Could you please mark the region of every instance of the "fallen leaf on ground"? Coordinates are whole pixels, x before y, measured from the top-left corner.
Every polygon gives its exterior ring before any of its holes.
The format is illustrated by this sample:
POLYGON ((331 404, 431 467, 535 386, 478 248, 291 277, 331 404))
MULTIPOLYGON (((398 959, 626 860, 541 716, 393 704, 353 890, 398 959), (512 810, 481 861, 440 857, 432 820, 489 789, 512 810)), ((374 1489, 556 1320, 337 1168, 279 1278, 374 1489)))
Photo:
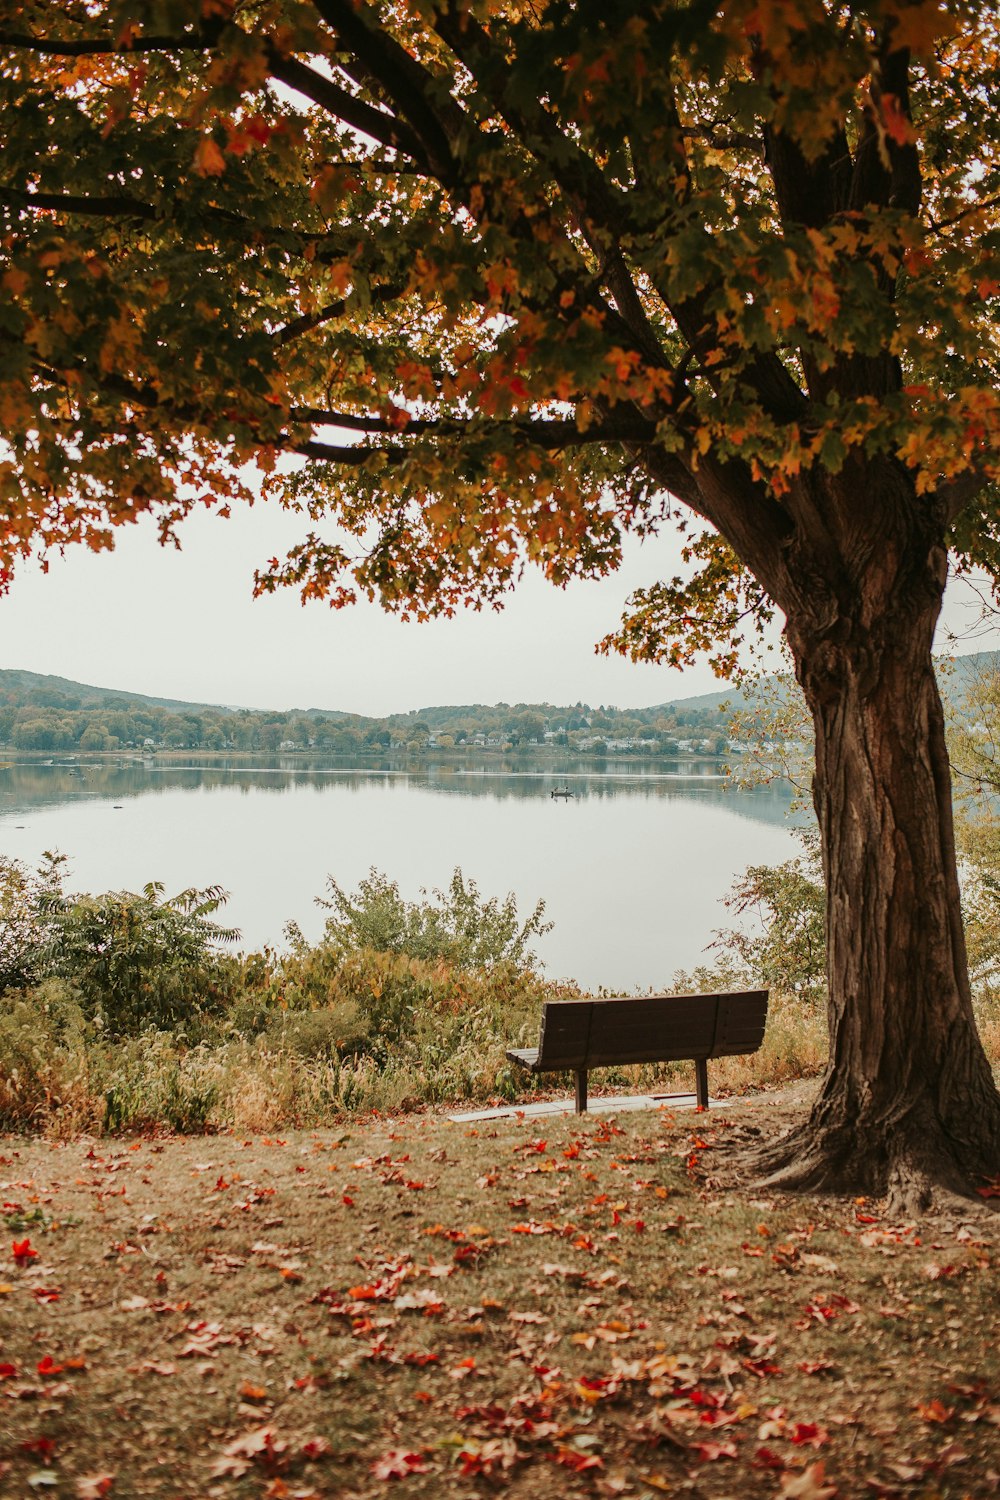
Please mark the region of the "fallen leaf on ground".
POLYGON ((383 1457, 372 1462, 371 1470, 376 1478, 385 1479, 404 1478, 411 1474, 428 1472, 427 1465, 422 1454, 401 1449, 394 1449, 386 1453, 383 1457))
POLYGON ((836 1485, 825 1483, 825 1467, 823 1461, 818 1461, 797 1475, 786 1474, 782 1476, 778 1493, 782 1500, 837 1500, 838 1492, 836 1485))
POLYGON ((76 1481, 76 1494, 79 1500, 99 1500, 111 1494, 115 1477, 114 1473, 107 1472, 79 1477, 76 1481))

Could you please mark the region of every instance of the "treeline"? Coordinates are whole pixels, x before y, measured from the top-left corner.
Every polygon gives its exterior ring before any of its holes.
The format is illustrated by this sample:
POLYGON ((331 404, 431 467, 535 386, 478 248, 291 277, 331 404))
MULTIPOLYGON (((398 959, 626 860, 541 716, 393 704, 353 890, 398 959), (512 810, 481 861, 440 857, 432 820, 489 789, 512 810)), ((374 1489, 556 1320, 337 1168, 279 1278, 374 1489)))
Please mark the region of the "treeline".
POLYGON ((170 706, 129 695, 100 692, 61 681, 59 687, 25 673, 0 673, 0 743, 18 750, 70 753, 128 750, 223 750, 270 753, 312 750, 320 753, 377 754, 392 750, 529 749, 550 745, 569 750, 633 754, 726 753, 726 723, 715 702, 706 708, 663 706, 640 710, 621 710, 613 706, 504 704, 432 708, 377 718, 320 710, 256 711, 207 706, 170 706))

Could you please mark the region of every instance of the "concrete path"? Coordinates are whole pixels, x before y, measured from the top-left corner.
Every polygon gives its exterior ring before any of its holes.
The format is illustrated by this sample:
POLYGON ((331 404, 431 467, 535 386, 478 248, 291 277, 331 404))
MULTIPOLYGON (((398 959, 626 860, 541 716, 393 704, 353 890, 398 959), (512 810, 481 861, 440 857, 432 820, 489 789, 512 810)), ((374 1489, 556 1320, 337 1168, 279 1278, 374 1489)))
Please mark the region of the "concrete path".
MULTIPOLYGON (((676 1109, 695 1108, 697 1100, 694 1094, 658 1094, 630 1096, 589 1096, 587 1113, 620 1112, 659 1108, 676 1109)), ((513 1117, 533 1118, 574 1112, 574 1101, 570 1098, 519 1105, 513 1104, 477 1111, 450 1114, 447 1118, 456 1123, 474 1122, 513 1117)), ((735 1100, 710 1100, 711 1109, 729 1107, 735 1100)))

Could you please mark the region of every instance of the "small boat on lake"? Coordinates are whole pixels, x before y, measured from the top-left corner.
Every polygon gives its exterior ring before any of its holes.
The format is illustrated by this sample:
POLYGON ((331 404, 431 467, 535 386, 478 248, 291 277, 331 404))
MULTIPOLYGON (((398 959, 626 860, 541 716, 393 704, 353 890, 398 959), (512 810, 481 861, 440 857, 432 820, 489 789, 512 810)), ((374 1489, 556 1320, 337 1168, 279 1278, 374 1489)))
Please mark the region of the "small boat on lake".
POLYGON ((552 799, 574 799, 576 794, 567 787, 552 789, 550 795, 552 799))

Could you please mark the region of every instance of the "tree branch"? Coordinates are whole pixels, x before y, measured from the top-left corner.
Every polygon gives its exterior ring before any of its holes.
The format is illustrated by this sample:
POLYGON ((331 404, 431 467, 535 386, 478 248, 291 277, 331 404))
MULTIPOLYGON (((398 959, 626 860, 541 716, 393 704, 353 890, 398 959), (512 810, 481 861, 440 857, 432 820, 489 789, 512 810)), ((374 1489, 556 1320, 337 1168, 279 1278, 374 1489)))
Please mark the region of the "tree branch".
POLYGON ((937 497, 944 510, 947 526, 953 524, 965 507, 979 495, 992 481, 979 470, 973 467, 938 486, 936 492, 937 497))
POLYGON ((315 0, 316 10, 336 33, 343 46, 384 89, 406 119, 434 176, 443 184, 454 178, 456 165, 451 143, 468 125, 464 113, 448 92, 435 85, 432 75, 393 38, 373 10, 361 0, 315 0))
POLYGON ((63 57, 75 57, 106 54, 129 55, 154 51, 205 50, 209 43, 195 35, 187 37, 153 36, 146 38, 138 38, 122 46, 111 37, 75 40, 37 37, 26 34, 0 32, 0 47, 8 47, 14 50, 27 50, 40 55, 63 57))
POLYGON ((389 445, 374 447, 366 445, 335 445, 312 440, 296 440, 289 438, 277 445, 282 451, 295 453, 307 457, 356 468, 361 467, 373 457, 380 456, 390 463, 399 463, 407 457, 408 452, 405 448, 389 445))
POLYGON ((930 230, 936 234, 940 234, 953 227, 975 213, 998 207, 1000 203, 1000 196, 994 196, 989 198, 981 199, 969 203, 967 207, 943 219, 939 220, 930 217, 927 222, 930 230))
MULTIPOLYGON (((339 299, 323 306, 312 313, 301 315, 275 331, 273 342, 280 347, 336 318, 345 316, 347 311, 347 299, 339 299)), ((373 303, 385 303, 393 300, 401 295, 405 289, 401 284, 382 284, 371 287, 371 299, 373 303)))
POLYGON ((426 167, 427 157, 419 138, 407 125, 388 112, 375 108, 294 57, 283 55, 269 42, 267 48, 270 75, 306 97, 325 111, 386 147, 401 153, 426 167))
MULTIPOLYGON (((574 419, 517 418, 501 421, 490 419, 483 423, 462 419, 435 418, 429 419, 413 418, 401 426, 387 417, 335 411, 311 407, 295 407, 289 410, 289 420, 320 426, 330 426, 363 433, 393 435, 402 440, 408 437, 438 436, 452 439, 489 430, 510 432, 547 451, 609 443, 620 443, 639 446, 655 441, 655 425, 642 420, 630 408, 615 413, 581 431, 574 419)), ((406 451, 400 442, 398 452, 406 451)))
POLYGON ((112 218, 133 218, 151 220, 164 217, 153 205, 125 196, 101 197, 64 193, 27 192, 0 184, 0 202, 12 207, 69 213, 84 216, 112 218))
MULTIPOLYGON (((82 216, 113 218, 133 218, 166 224, 171 223, 173 203, 162 206, 123 196, 104 198, 100 196, 28 192, 0 184, 0 204, 32 210, 61 211, 82 216)), ((328 231, 309 231, 277 225, 255 223, 233 212, 214 205, 209 205, 198 210, 206 218, 239 233, 238 242, 251 246, 296 242, 314 247, 315 258, 322 263, 325 258, 346 257, 357 248, 357 236, 345 236, 343 243, 338 244, 336 235, 328 231)))
POLYGON ((608 182, 598 166, 562 129, 541 101, 512 103, 509 94, 510 68, 488 36, 464 7, 459 14, 448 0, 435 14, 434 28, 470 73, 489 102, 500 113, 525 148, 542 163, 569 198, 603 229, 617 233, 629 217, 625 195, 608 182))

